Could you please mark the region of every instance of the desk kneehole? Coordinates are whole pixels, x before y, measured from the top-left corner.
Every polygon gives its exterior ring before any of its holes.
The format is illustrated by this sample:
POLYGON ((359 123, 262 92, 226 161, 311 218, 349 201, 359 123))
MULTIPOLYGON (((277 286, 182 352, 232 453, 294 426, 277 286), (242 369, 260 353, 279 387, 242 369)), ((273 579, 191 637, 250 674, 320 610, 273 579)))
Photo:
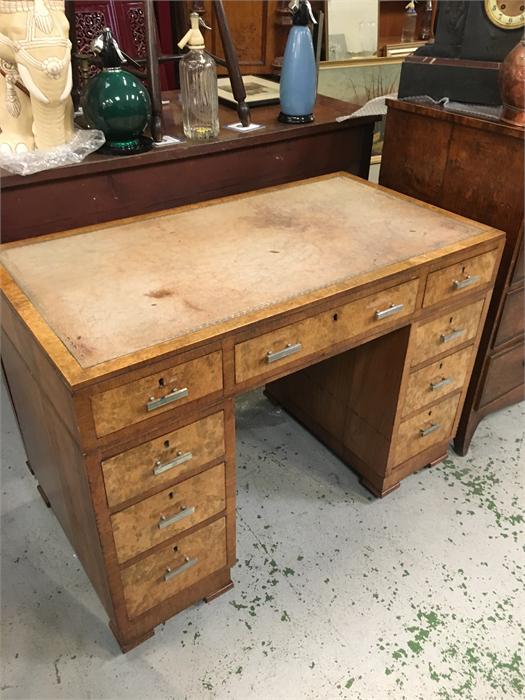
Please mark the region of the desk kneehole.
POLYGON ((334 308, 300 321, 236 344, 235 349, 235 377, 238 384, 255 377, 264 375, 292 363, 298 359, 320 351, 366 332, 409 316, 414 312, 419 281, 415 279, 334 308))
POLYGON ((119 563, 124 562, 160 543, 218 514, 225 509, 225 465, 222 463, 200 474, 179 483, 155 495, 145 499, 111 516, 115 544, 119 563))

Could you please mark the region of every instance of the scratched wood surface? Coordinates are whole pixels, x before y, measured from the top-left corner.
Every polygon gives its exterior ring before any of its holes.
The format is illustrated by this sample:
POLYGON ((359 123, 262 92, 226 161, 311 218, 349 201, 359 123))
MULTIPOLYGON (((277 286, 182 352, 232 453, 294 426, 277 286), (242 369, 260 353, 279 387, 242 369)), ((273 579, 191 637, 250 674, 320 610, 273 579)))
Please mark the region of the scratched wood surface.
POLYGON ((0 259, 20 287, 82 367, 89 367, 224 321, 317 290, 462 241, 480 233, 479 227, 351 178, 336 176, 240 197, 140 221, 122 223, 99 230, 37 242, 29 242, 0 250, 0 259))

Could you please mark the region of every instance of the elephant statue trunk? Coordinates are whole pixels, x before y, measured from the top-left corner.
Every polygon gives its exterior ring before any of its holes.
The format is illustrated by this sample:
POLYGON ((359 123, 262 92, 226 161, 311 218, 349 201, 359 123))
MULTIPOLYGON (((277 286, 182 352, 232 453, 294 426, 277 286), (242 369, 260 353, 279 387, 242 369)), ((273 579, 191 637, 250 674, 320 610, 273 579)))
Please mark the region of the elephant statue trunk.
POLYGON ((70 140, 72 135, 71 129, 67 128, 66 124, 72 116, 70 108, 68 116, 68 106, 65 101, 56 103, 46 104, 37 100, 32 100, 32 106, 33 122, 32 129, 36 148, 43 149, 48 149, 64 143, 70 140))
POLYGON ((73 109, 70 95, 72 83, 71 56, 71 44, 68 37, 69 25, 64 12, 64 0, 0 0, 0 130, 0 150, 4 152, 21 152, 35 149, 48 149, 68 142, 73 137, 73 109))

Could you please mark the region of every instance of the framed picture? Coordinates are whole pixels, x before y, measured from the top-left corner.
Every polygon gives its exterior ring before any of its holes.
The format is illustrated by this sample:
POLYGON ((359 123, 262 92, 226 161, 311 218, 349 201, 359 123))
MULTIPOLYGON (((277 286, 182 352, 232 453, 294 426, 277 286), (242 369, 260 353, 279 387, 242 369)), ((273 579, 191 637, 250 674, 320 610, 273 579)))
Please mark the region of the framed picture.
MULTIPOLYGON (((243 80, 246 92, 246 101, 249 107, 254 107, 264 105, 277 104, 279 101, 279 83, 253 75, 244 75, 243 80)), ((237 104, 234 98, 230 82, 229 77, 222 77, 218 79, 218 95, 220 100, 229 106, 236 107, 237 104)))

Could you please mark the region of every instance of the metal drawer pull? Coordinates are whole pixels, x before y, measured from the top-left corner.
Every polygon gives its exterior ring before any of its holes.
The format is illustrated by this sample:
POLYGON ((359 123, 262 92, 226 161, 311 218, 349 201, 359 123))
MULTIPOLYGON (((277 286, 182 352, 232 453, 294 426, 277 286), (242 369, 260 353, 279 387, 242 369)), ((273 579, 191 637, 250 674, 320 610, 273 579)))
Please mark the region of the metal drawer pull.
POLYGON ((459 329, 457 330, 453 330, 451 333, 447 334, 441 334, 440 337, 441 342, 446 343, 463 335, 465 331, 464 329, 459 329))
POLYGON ((381 320, 399 312, 404 308, 404 303, 398 304, 392 304, 387 308, 383 310, 375 310, 375 320, 381 320))
POLYGON ((271 363, 301 351, 302 349, 302 343, 296 343, 294 344, 287 344, 286 347, 278 351, 273 352, 269 350, 266 355, 266 362, 271 363))
POLYGON ((470 276, 470 275, 462 280, 454 280, 453 285, 454 289, 462 289, 476 283, 480 281, 480 276, 478 275, 470 276))
POLYGON ((439 429, 441 427, 440 424, 436 424, 432 423, 428 428, 422 429, 419 430, 420 436, 422 438, 427 436, 439 429))
POLYGON ((179 450, 176 457, 172 460, 165 463, 161 463, 158 459, 155 463, 153 471, 153 475, 159 475, 192 459, 192 452, 187 452, 183 453, 179 450))
POLYGON ((158 523, 159 529, 163 529, 170 526, 183 519, 195 513, 195 507, 191 507, 181 506, 181 511, 168 518, 162 514, 158 523))
POLYGON ((164 581, 169 581, 174 577, 186 571, 198 563, 198 559, 196 558, 191 560, 187 557, 185 557, 185 563, 184 563, 175 569, 172 569, 168 566, 164 575, 164 581))
POLYGON ((180 389, 175 389, 170 393, 163 397, 156 399, 151 396, 146 406, 147 410, 150 411, 154 410, 170 403, 186 397, 189 395, 189 391, 187 387, 180 389))
POLYGON ((439 390, 448 385, 452 384, 453 382, 453 378, 444 378, 439 381, 430 383, 430 389, 433 391, 439 390))

